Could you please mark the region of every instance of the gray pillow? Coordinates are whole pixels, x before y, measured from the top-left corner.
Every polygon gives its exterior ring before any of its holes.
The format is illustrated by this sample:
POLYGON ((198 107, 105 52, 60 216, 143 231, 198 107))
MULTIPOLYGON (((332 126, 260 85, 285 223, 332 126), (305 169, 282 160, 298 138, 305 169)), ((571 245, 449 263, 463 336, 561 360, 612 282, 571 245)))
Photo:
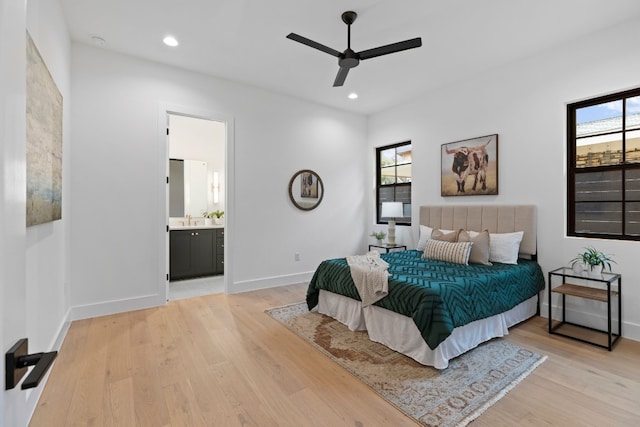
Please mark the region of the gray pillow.
POLYGON ((493 265, 490 261, 490 235, 487 229, 477 234, 473 233, 475 237, 471 237, 470 233, 465 230, 460 230, 457 241, 460 242, 473 242, 473 244, 469 258, 469 262, 471 263, 487 265, 493 265))
POLYGON ((452 242, 456 242, 458 237, 458 233, 462 230, 456 230, 448 232, 438 229, 433 229, 432 233, 431 234, 431 239, 442 241, 452 242))

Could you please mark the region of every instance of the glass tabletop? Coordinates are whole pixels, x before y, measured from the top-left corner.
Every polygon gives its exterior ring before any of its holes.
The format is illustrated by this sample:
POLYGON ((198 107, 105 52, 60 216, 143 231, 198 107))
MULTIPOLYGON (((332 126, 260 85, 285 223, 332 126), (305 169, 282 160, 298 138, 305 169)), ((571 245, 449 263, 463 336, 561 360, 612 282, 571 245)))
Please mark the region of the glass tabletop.
POLYGON ((583 270, 576 272, 570 267, 561 267, 551 271, 550 274, 559 275, 575 278, 581 279, 585 279, 612 283, 620 278, 620 274, 609 272, 603 271, 600 273, 591 272, 588 270, 583 270))

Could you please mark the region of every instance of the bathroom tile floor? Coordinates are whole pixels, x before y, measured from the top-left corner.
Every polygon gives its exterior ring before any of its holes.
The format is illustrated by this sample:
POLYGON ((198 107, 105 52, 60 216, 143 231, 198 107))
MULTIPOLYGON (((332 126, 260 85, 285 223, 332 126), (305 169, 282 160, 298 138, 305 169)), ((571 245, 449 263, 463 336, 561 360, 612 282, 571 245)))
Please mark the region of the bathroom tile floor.
POLYGON ((217 276, 213 276, 188 280, 174 281, 169 283, 169 300, 177 300, 224 292, 224 275, 219 275, 217 276))

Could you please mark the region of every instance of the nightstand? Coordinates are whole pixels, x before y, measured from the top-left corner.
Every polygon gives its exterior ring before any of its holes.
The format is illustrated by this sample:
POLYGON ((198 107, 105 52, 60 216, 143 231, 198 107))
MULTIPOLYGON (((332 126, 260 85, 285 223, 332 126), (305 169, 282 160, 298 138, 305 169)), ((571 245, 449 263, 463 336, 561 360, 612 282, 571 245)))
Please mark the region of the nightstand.
POLYGON ((373 247, 374 248, 379 248, 385 250, 385 254, 386 253, 396 250, 399 251, 403 251, 407 249, 406 245, 402 245, 376 244, 370 244, 369 247, 369 251, 371 251, 373 247))
POLYGON ((549 333, 560 335, 607 349, 610 351, 621 336, 622 319, 621 312, 621 278, 620 274, 602 272, 600 277, 589 276, 586 272, 577 273, 567 267, 561 267, 548 273, 548 287, 549 333), (606 331, 566 321, 566 296, 589 299, 605 303, 607 308, 607 327, 606 331), (589 339, 582 338, 562 331, 564 325, 571 325, 575 327, 592 331, 601 334, 606 334, 606 345, 589 339), (552 314, 552 293, 562 294, 562 320, 554 325, 552 314), (612 332, 612 299, 617 299, 617 314, 618 330, 616 334, 612 332), (561 283, 554 287, 553 278, 561 278, 561 283))

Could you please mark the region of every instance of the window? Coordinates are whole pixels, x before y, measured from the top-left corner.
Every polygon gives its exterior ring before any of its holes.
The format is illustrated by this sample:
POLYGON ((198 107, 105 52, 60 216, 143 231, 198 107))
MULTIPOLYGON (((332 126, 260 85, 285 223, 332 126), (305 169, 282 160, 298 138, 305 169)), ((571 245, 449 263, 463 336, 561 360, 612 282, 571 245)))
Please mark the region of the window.
POLYGON ((384 224, 388 222, 386 218, 384 220, 380 217, 382 202, 403 202, 403 218, 396 218, 396 224, 403 225, 411 225, 411 186, 412 164, 412 150, 411 141, 407 141, 402 143, 376 148, 376 154, 377 164, 376 168, 377 172, 376 185, 377 224, 384 224))
POLYGON ((568 144, 568 178, 567 183, 568 235, 573 236, 627 240, 640 240, 640 88, 571 104, 567 106, 568 144))

